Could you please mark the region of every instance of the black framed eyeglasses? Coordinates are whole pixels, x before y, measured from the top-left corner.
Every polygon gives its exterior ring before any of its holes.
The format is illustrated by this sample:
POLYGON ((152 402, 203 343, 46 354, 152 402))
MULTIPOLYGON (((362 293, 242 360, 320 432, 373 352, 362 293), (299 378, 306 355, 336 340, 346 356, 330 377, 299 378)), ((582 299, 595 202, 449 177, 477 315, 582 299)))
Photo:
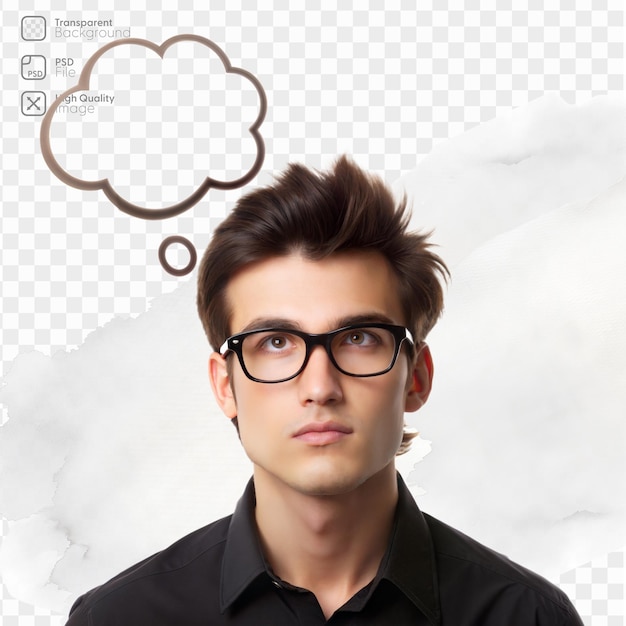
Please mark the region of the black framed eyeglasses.
POLYGON ((256 382, 265 383, 285 382, 298 376, 306 366, 313 348, 318 345, 323 346, 331 362, 341 373, 355 377, 369 377, 381 375, 391 370, 397 359, 402 344, 405 340, 414 346, 414 340, 409 330, 403 326, 381 323, 370 323, 345 326, 327 333, 311 334, 292 329, 278 328, 267 328, 243 332, 229 337, 220 348, 219 353, 225 357, 231 352, 236 354, 243 371, 248 378, 256 382))

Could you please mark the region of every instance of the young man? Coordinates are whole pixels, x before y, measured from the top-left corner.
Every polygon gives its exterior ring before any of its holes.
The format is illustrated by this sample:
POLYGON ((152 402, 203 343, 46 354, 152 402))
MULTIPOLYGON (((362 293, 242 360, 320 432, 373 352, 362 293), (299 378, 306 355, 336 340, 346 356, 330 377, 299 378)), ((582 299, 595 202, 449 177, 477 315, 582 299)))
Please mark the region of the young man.
POLYGON ((344 157, 327 174, 292 165, 276 184, 245 196, 217 229, 199 270, 198 310, 213 349, 209 364, 210 383, 222 411, 234 422, 255 473, 233 515, 201 529, 79 599, 72 610, 69 625, 310 625, 314 624, 488 626, 579 626, 583 624, 564 594, 548 582, 420 511, 395 469, 394 457, 407 449, 414 434, 404 431, 404 413, 420 409, 430 394, 433 372, 431 356, 424 339, 441 313, 443 302, 441 281, 448 274, 444 263, 431 251, 426 236, 406 231, 408 216, 380 180, 369 176, 344 157))

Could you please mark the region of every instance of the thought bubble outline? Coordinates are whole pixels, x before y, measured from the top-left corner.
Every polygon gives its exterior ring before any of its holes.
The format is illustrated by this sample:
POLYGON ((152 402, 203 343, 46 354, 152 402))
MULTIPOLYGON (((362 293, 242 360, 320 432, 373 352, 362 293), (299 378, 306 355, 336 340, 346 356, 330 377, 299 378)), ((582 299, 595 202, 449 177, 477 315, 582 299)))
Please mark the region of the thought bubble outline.
POLYGON ((251 73, 244 69, 232 66, 228 57, 218 45, 204 37, 192 34, 185 34, 172 37, 160 45, 144 39, 136 38, 128 38, 112 41, 101 48, 89 58, 81 73, 77 85, 64 92, 52 103, 42 121, 40 132, 41 151, 48 167, 60 180, 69 186, 83 190, 102 190, 110 201, 120 210, 134 217, 150 220, 166 219, 179 215, 198 203, 211 188, 229 190, 244 186, 259 172, 265 157, 265 145, 259 129, 264 120, 267 110, 267 98, 263 87, 258 79, 251 73), (256 119, 248 129, 257 146, 257 156, 250 170, 240 178, 232 181, 220 181, 207 176, 199 186, 185 199, 171 206, 155 209, 150 209, 134 204, 120 195, 114 188, 108 178, 92 181, 77 178, 66 171, 55 158, 50 142, 50 129, 55 112, 66 97, 75 92, 89 90, 91 74, 97 61, 109 50, 122 45, 138 45, 151 49, 163 59, 166 51, 172 46, 183 41, 192 41, 208 47, 219 57, 227 74, 238 74, 249 80, 258 92, 260 101, 259 113, 256 119))

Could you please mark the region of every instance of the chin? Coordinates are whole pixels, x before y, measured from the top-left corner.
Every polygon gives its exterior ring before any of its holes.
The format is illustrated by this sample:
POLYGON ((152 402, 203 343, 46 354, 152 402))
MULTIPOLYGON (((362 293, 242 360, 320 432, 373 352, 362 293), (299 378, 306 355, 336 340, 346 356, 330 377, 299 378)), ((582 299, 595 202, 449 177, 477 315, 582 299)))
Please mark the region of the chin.
POLYGON ((331 497, 343 495, 354 490, 354 485, 339 483, 335 482, 334 484, 321 484, 323 483, 302 486, 298 489, 303 495, 307 495, 313 497, 331 497))
POLYGON ((348 493, 356 489, 364 483, 371 477, 371 473, 365 473, 343 467, 343 468, 331 467, 333 468, 324 468, 324 471, 309 470, 303 478, 292 485, 302 493, 313 496, 334 496, 348 493))

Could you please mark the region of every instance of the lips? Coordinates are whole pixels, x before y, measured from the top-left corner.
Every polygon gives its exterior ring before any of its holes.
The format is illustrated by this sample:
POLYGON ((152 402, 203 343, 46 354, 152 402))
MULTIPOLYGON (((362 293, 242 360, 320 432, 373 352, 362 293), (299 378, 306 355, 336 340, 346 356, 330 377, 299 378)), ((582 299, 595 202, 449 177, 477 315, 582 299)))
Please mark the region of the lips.
POLYGON ((336 422, 311 422, 296 431, 293 437, 303 442, 313 445, 327 445, 339 441, 352 433, 352 429, 346 426, 336 422))

